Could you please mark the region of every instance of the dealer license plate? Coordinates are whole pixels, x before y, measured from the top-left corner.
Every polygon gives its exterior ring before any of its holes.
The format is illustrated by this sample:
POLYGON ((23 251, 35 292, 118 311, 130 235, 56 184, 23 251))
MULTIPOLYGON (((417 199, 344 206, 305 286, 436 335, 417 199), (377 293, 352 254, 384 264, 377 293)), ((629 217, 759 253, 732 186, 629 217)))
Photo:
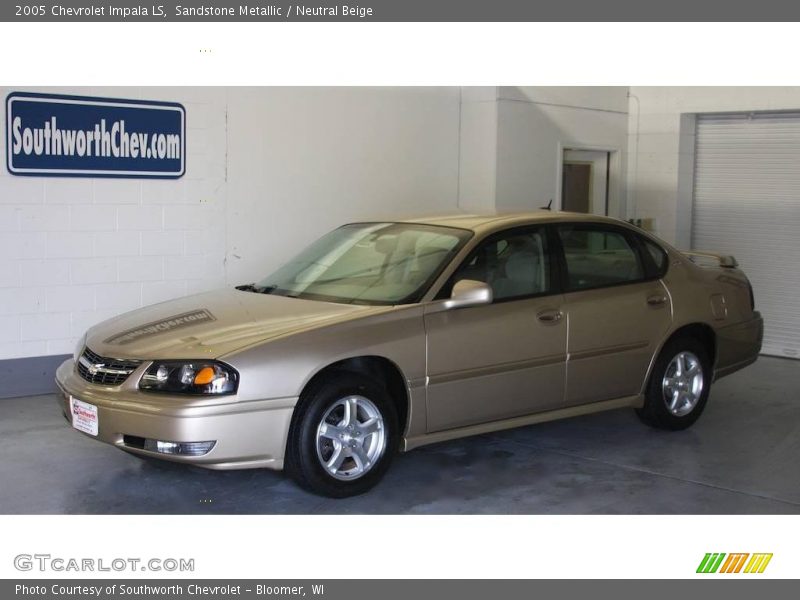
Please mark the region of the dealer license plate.
POLYGON ((98 436, 98 426, 99 424, 97 406, 82 401, 70 396, 70 409, 72 417, 72 425, 75 429, 93 436, 98 436))

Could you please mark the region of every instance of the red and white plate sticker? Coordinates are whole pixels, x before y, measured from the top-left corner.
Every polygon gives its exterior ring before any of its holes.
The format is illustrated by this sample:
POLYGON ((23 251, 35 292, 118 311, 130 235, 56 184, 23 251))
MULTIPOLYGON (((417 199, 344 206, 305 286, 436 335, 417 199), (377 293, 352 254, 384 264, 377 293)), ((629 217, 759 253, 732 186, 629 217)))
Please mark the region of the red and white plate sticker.
POLYGON ((70 407, 72 418, 72 425, 75 429, 93 436, 98 436, 98 423, 99 425, 97 406, 82 401, 70 396, 70 407))

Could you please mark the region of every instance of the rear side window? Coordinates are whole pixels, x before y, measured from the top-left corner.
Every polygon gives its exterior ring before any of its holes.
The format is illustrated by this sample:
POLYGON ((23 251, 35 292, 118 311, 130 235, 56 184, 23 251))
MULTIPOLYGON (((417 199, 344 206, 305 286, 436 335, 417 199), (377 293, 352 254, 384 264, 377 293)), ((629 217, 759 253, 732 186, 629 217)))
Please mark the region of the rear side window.
POLYGON ((653 242, 643 237, 640 237, 642 244, 651 258, 656 269, 656 273, 659 277, 663 276, 666 272, 668 264, 668 259, 664 250, 659 246, 653 242))
POLYGON ((582 290, 644 280, 644 270, 638 253, 625 235, 618 231, 569 225, 559 227, 558 231, 564 251, 567 271, 567 287, 569 291, 582 290))

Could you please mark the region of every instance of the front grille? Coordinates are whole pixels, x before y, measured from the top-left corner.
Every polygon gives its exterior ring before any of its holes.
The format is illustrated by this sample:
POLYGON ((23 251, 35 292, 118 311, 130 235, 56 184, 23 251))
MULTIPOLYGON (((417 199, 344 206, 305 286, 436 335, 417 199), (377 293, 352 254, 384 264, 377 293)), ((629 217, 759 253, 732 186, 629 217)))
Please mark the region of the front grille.
POLYGON ((141 363, 141 361, 135 360, 105 358, 98 355, 86 347, 84 350, 77 363, 77 369, 80 376, 89 382, 102 385, 115 386, 122 384, 128 377, 141 363))

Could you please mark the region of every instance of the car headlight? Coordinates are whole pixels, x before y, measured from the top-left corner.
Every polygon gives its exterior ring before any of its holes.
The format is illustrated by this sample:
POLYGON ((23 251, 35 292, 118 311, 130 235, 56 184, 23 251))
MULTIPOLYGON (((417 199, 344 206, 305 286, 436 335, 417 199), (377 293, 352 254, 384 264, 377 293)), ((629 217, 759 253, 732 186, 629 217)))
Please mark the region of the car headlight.
POLYGON ((198 360, 200 361, 155 361, 147 370, 139 382, 139 390, 153 392, 180 393, 202 395, 224 395, 236 393, 238 385, 238 374, 232 367, 219 362, 198 360))

